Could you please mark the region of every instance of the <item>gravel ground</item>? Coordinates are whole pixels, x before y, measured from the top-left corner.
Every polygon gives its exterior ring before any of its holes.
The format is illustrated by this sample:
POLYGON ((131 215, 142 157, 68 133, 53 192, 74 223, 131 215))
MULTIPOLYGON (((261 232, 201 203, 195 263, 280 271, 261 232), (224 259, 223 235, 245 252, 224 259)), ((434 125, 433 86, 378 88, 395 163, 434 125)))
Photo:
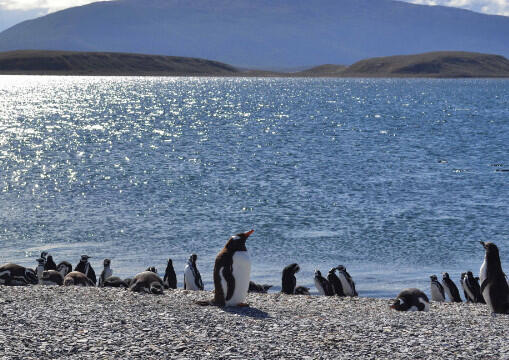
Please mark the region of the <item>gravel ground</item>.
POLYGON ((509 358, 509 315, 491 316, 487 306, 470 304, 432 303, 430 312, 403 313, 389 310, 389 299, 323 297, 315 296, 291 296, 279 294, 250 294, 248 298, 251 308, 232 308, 202 307, 194 304, 194 300, 212 299, 212 292, 196 292, 180 290, 167 291, 161 296, 134 293, 126 290, 107 288, 51 287, 36 286, 26 287, 0 287, 0 359, 109 359, 114 358, 137 359, 200 359, 204 358, 225 359, 293 359, 410 358, 414 359, 487 358, 509 358))

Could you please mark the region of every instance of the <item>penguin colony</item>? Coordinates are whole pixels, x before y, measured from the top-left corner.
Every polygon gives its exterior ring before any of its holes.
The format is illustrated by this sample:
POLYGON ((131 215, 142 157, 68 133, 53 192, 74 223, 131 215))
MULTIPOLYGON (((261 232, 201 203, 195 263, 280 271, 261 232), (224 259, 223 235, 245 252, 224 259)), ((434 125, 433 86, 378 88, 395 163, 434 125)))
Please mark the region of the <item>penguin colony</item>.
MULTIPOLYGON (((168 260, 163 279, 160 278, 155 267, 150 267, 131 278, 122 279, 113 275, 110 258, 103 261, 103 268, 98 281, 95 272, 90 263, 88 255, 82 255, 74 270, 69 262, 63 261, 57 265, 47 252, 43 251, 37 261, 35 270, 11 263, 0 266, 0 285, 15 286, 29 285, 82 286, 115 287, 125 288, 133 291, 154 294, 163 294, 164 289, 177 289, 177 278, 173 265, 172 258, 168 260)), ((213 275, 215 292, 213 300, 197 302, 201 305, 230 306, 248 306, 245 301, 248 292, 266 293, 272 285, 258 284, 250 281, 251 262, 245 245, 253 230, 230 237, 223 248, 216 257, 213 275)), ((488 304, 493 314, 509 314, 509 286, 502 268, 498 248, 494 243, 480 241, 485 250, 485 257, 480 269, 480 277, 475 277, 471 271, 461 273, 460 284, 467 302, 488 304)), ((314 282, 319 294, 326 296, 358 296, 353 279, 342 264, 330 269, 325 278, 319 270, 315 270, 314 282)), ((408 288, 399 293, 390 308, 399 311, 429 311, 429 299, 420 289, 408 288)), ((430 290, 432 301, 443 302, 447 298, 452 302, 462 302, 458 288, 447 272, 443 272, 441 284, 436 275, 430 275, 430 290)), ((293 263, 283 268, 282 277, 281 292, 290 295, 309 295, 310 289, 302 286, 297 286, 296 275, 300 269, 298 263, 293 263)), ((184 269, 184 289, 197 291, 205 289, 197 266, 197 254, 191 254, 184 269)))

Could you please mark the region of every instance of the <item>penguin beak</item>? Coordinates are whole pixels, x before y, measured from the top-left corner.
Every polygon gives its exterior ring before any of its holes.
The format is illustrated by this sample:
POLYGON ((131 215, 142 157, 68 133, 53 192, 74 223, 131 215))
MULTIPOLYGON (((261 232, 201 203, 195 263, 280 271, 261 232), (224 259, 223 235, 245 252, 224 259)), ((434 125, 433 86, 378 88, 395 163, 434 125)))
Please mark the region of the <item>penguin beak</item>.
POLYGON ((254 234, 254 230, 253 229, 249 231, 245 233, 244 233, 246 240, 253 232, 254 234))

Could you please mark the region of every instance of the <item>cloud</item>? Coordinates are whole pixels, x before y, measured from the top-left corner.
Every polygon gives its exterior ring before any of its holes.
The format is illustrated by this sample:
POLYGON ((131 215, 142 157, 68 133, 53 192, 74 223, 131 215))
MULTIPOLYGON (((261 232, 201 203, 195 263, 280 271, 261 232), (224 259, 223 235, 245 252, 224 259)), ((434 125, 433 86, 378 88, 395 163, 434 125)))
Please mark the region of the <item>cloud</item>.
MULTIPOLYGON (((56 11, 75 6, 78 6, 88 4, 98 0, 0 0, 0 9, 13 10, 30 10, 39 9, 46 13, 48 13, 56 11)), ((108 0, 102 0, 105 1, 110 1, 108 0)))
POLYGON ((492 14, 509 16, 509 0, 406 0, 415 4, 432 5, 439 5, 462 8, 488 14, 492 14))

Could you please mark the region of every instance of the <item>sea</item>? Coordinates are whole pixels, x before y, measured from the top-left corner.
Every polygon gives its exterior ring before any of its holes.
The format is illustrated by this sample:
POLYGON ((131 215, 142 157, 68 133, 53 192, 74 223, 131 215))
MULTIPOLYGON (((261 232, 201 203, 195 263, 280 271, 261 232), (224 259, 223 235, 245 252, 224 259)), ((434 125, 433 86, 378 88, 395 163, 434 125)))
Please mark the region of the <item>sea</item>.
POLYGON ((255 229, 247 244, 252 263, 251 280, 274 285, 271 291, 280 291, 282 267, 298 262, 297 285, 308 286, 316 294, 313 279, 315 268, 326 274, 330 268, 343 264, 354 279, 360 296, 390 298, 406 287, 418 287, 429 294, 429 276, 448 272, 459 287, 460 272, 471 270, 477 275, 485 253, 478 241, 493 241, 499 246, 503 265, 509 272, 509 79, 377 79, 110 77, 0 76, 0 263, 12 262, 35 268, 41 250, 49 251, 57 263, 65 259, 75 265, 82 254, 88 254, 97 274, 101 273, 103 258, 111 258, 114 275, 129 277, 154 265, 163 276, 167 259, 172 258, 181 287, 185 262, 195 252, 206 289, 213 290, 212 274, 215 257, 231 235, 255 229))

